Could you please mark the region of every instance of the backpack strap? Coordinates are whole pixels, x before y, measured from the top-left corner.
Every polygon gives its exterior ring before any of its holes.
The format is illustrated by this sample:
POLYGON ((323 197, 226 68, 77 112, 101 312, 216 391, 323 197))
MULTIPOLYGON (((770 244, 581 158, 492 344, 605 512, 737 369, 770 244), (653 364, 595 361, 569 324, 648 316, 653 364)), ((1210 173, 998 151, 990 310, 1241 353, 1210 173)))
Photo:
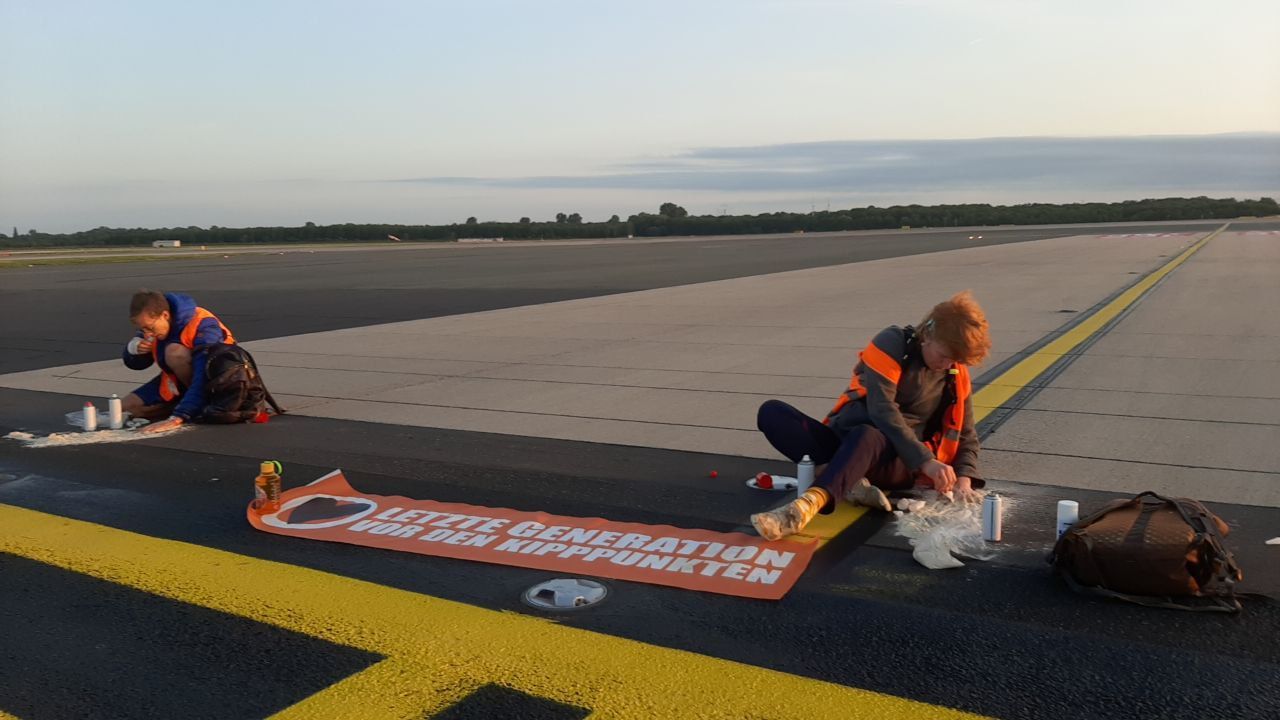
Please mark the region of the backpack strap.
POLYGON ((913 345, 919 345, 919 336, 913 325, 908 325, 903 328, 904 336, 904 351, 899 363, 905 368, 911 355, 913 345))
POLYGON ((240 350, 244 353, 261 383, 265 398, 277 415, 284 415, 287 411, 281 406, 280 406, 262 380, 262 375, 253 356, 240 345, 240 350))
POLYGON ((1211 578, 1223 588, 1221 594, 1232 597, 1235 592, 1235 584, 1243 579, 1243 572, 1235 562, 1233 554, 1228 550, 1215 517, 1200 502, 1174 499, 1169 501, 1174 504, 1187 522, 1198 534, 1197 539, 1205 542, 1209 548, 1207 560, 1211 569, 1211 578))

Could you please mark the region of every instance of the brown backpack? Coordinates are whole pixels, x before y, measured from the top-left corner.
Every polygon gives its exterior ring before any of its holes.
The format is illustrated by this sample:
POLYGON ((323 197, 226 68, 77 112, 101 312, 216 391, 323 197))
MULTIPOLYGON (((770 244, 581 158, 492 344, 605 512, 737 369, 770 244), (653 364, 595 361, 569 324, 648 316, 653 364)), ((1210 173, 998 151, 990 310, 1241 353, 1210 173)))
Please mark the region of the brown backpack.
POLYGON ((1072 588, 1145 605, 1182 609, 1236 612, 1242 608, 1233 588, 1244 577, 1222 539, 1230 532, 1227 525, 1198 501, 1185 498, 1168 498, 1147 491, 1127 500, 1116 500, 1078 521, 1059 538, 1048 560, 1072 588))

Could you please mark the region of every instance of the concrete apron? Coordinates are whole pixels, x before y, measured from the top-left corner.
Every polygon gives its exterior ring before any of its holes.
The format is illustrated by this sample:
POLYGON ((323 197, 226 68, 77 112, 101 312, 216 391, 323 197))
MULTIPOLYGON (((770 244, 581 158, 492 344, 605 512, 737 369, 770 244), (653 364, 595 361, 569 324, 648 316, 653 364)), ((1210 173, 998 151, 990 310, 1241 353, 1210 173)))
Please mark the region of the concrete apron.
POLYGON ((991 476, 1020 482, 1130 493, 1149 490, 1212 501, 1280 508, 1280 316, 1271 311, 1280 305, 1280 232, 1226 232, 1216 237, 1156 287, 984 441, 984 470, 991 476))
MULTIPOLYGON (((1165 262, 1202 235, 1081 236, 943 252, 485 312, 249 342, 271 387, 294 414, 767 458, 778 457, 754 429, 755 410, 762 401, 776 396, 820 418, 843 388, 858 350, 882 326, 917 322, 932 304, 959 290, 971 288, 989 313, 996 346, 988 368, 1020 351, 1165 262)), ((1103 472, 1064 469, 1077 439, 1091 456, 1138 467, 1153 455, 1139 437, 1160 422, 1142 417, 1116 418, 1058 412, 1055 402, 1089 403, 1050 387, 1000 428, 984 453, 985 473, 1004 480, 1085 487, 1112 482, 1103 472), (1096 431, 1099 421, 1128 423, 1139 430, 1096 431)), ((109 361, 0 376, 0 386, 97 397, 126 392, 149 377, 109 361)), ((1265 294, 1265 269, 1249 248, 1227 251, 1250 236, 1221 235, 1156 290, 1164 294, 1180 276, 1225 254, 1259 278, 1252 292, 1265 294)), ((1198 465, 1258 470, 1257 454, 1227 452, 1233 438, 1249 443, 1252 436, 1213 434, 1216 450, 1239 461, 1199 459, 1198 465)), ((1191 292, 1244 293, 1238 271, 1214 271, 1194 282, 1191 292)), ((1230 502, 1265 501, 1265 481, 1246 473, 1239 490, 1260 493, 1230 502)), ((1121 382, 1123 369, 1106 366, 1085 374, 1095 383, 1121 382)), ((1154 361, 1129 376, 1157 384, 1165 366, 1154 361)), ((1096 386, 1068 383, 1066 372, 1055 382, 1101 396, 1096 386)), ((1254 340, 1257 361, 1265 365, 1266 340, 1254 340)), ((1112 359, 1101 341, 1091 349, 1104 363, 1112 359)), ((1223 310, 1225 316, 1260 320, 1258 314, 1223 310)), ((1134 487, 1168 489, 1144 476, 1134 487)), ((1258 299, 1238 298, 1244 307, 1268 307, 1258 299)), ((1088 371, 1089 355, 1068 370, 1088 371)), ((1179 306, 1180 323, 1197 313, 1179 306)), ((1275 330, 1254 335, 1277 343, 1275 330)), ((1247 397, 1280 397, 1274 390, 1247 397)), ((1215 405, 1219 412, 1233 413, 1230 405, 1215 405)))

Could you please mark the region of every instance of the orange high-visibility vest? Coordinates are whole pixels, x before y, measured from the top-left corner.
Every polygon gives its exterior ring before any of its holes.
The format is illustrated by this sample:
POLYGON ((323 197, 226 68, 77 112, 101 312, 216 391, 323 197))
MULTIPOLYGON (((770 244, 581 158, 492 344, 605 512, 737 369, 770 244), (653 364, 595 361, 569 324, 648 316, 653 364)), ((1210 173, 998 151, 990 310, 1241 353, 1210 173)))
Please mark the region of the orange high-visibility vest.
MULTIPOLYGON (((941 428, 930 438, 925 438, 925 443, 939 461, 948 464, 953 462, 958 451, 960 435, 963 428, 966 403, 971 393, 971 382, 967 366, 954 363, 948 371, 947 383, 954 389, 954 400, 943 411, 941 428)), ((897 385, 901 377, 902 363, 870 342, 866 349, 858 355, 861 363, 897 385)), ((856 399, 865 398, 867 392, 861 383, 855 366, 848 389, 838 398, 835 405, 824 420, 824 424, 829 425, 844 406, 856 399)), ((950 393, 944 390, 944 400, 950 393)))
MULTIPOLYGON (((200 323, 205 319, 212 318, 217 322, 224 335, 223 344, 234 344, 235 340, 231 332, 215 315, 203 308, 197 306, 192 318, 182 330, 179 337, 179 342, 188 349, 194 350, 194 344, 200 323)), ((159 360, 158 353, 159 344, 157 341, 152 348, 152 354, 157 366, 161 368, 161 380, 159 388, 160 396, 166 402, 170 402, 179 396, 179 385, 177 377, 164 369, 159 360)))

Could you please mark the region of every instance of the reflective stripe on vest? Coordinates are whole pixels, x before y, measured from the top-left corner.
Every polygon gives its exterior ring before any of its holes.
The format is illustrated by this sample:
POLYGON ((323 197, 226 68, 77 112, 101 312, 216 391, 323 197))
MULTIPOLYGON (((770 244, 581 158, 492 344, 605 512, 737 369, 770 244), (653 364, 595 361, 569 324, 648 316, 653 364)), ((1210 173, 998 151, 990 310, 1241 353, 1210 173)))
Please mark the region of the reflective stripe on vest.
MULTIPOLYGON (((231 332, 215 315, 203 308, 197 307, 194 312, 192 319, 188 322, 179 335, 179 343, 188 349, 193 350, 200 323, 206 319, 211 318, 217 322, 223 334, 222 344, 234 344, 235 340, 231 332)), ((153 345, 152 351, 153 359, 161 370, 161 378, 159 386, 159 392, 163 401, 168 402, 172 401, 179 396, 179 385, 177 377, 172 373, 165 370, 160 363, 158 355, 159 342, 153 345)))
MULTIPOLYGON (((951 465, 958 452, 960 435, 963 429, 966 404, 971 393, 971 383, 968 367, 954 363, 949 372, 948 382, 954 385, 955 401, 944 410, 941 429, 931 438, 924 441, 938 460, 951 465)), ((897 386, 901 378, 902 365, 872 342, 859 355, 860 362, 897 386)), ((823 421, 823 425, 830 425, 833 420, 846 405, 856 399, 865 398, 867 392, 861 383, 855 366, 848 389, 838 398, 835 405, 823 421)))
MULTIPOLYGON (((900 380, 902 368, 899 362, 873 343, 869 343, 866 349, 859 353, 860 362, 896 385, 900 380)), ((861 385, 856 364, 848 388, 837 400, 835 405, 824 420, 824 424, 828 425, 844 406, 856 399, 865 397, 867 393, 865 388, 861 385)))

